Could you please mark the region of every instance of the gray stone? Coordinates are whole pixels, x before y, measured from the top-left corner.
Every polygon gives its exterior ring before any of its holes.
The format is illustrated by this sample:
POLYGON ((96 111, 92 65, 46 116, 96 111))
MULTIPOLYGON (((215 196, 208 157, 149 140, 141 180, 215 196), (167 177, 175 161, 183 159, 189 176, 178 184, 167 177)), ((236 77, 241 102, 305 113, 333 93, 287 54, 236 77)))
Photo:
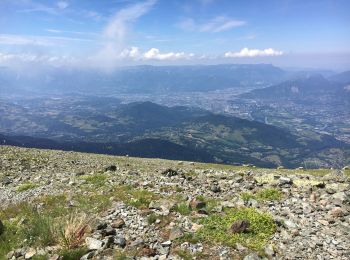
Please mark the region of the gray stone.
POLYGON ((250 222, 247 220, 238 220, 236 221, 232 224, 230 228, 230 232, 235 233, 242 233, 247 232, 250 225, 250 222))
POLYGON ((90 252, 86 254, 81 257, 80 260, 85 260, 90 259, 94 257, 94 252, 90 252))
POLYGON ((110 165, 106 167, 105 168, 106 173, 108 171, 116 171, 117 169, 118 168, 114 165, 110 165))
POLYGON ((170 247, 172 243, 169 239, 168 241, 166 241, 160 244, 164 247, 170 247))
POLYGON ((283 223, 286 228, 291 229, 297 228, 297 225, 293 222, 289 220, 284 220, 284 223, 283 223))
POLYGON ((36 255, 36 250, 33 248, 29 248, 26 252, 24 256, 25 259, 30 259, 34 256, 36 255))
POLYGON ((251 254, 250 254, 244 257, 243 260, 261 260, 261 259, 257 254, 253 253, 251 254))
POLYGON ((91 237, 87 237, 85 240, 87 246, 89 250, 98 250, 102 248, 104 244, 104 242, 102 241, 91 237))
POLYGON ((282 186, 291 185, 293 184, 293 180, 287 177, 280 177, 279 180, 279 184, 282 186))
POLYGON ((124 248, 126 245, 126 241, 124 237, 115 237, 114 240, 114 244, 118 245, 120 247, 124 248))
POLYGON ((114 228, 123 228, 121 227, 125 226, 125 221, 121 218, 117 218, 113 220, 111 224, 111 227, 114 228))
POLYGON ((184 234, 184 233, 181 228, 177 227, 173 227, 170 232, 169 238, 170 240, 174 240, 183 236, 184 234))
POLYGON ((133 241, 130 243, 130 247, 138 247, 144 244, 144 240, 141 238, 137 238, 137 239, 133 241))
POLYGON ((221 192, 221 190, 220 186, 219 186, 215 184, 211 186, 210 189, 212 192, 216 193, 221 192))
POLYGON ((266 246, 264 251, 267 256, 272 257, 275 255, 274 247, 270 244, 266 246))

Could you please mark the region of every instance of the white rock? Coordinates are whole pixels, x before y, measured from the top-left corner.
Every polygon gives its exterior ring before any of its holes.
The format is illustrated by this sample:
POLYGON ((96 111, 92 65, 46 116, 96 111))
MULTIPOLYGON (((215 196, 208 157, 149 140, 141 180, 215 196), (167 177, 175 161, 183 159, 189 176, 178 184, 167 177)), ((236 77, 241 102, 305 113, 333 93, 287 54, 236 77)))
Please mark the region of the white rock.
POLYGON ((97 239, 91 237, 87 237, 85 240, 86 244, 88 248, 88 249, 93 250, 97 250, 102 248, 104 244, 104 242, 97 239))

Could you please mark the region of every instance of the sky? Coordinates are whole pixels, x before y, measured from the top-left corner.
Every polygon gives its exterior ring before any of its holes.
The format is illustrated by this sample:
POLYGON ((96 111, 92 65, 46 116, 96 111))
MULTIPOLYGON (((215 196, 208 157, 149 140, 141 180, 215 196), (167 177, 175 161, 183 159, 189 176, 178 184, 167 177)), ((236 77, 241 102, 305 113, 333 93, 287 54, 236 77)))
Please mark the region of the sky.
POLYGON ((0 65, 6 66, 31 65, 36 64, 58 66, 98 67, 107 69, 125 65, 150 64, 161 65, 178 64, 258 63, 271 63, 278 66, 343 70, 350 69, 350 1, 346 0, 187 0, 64 0, 54 1, 32 0, 0 0, 0 65))

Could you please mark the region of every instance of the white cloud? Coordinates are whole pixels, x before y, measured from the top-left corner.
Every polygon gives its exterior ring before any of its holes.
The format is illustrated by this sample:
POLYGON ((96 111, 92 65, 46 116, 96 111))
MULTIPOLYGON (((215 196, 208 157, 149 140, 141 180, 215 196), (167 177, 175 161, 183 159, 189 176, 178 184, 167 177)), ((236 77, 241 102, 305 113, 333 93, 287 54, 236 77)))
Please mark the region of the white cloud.
POLYGON ((234 28, 243 26, 247 23, 246 22, 241 20, 237 20, 224 16, 218 16, 206 22, 202 23, 197 23, 194 19, 190 18, 185 19, 178 24, 178 26, 184 30, 188 31, 209 32, 216 33, 230 30, 234 28))
POLYGON ((120 58, 129 58, 134 59, 136 60, 140 58, 140 52, 138 47, 129 47, 131 48, 127 48, 123 50, 120 54, 120 58))
POLYGON ((192 54, 190 54, 188 55, 183 52, 175 52, 161 53, 159 49, 155 48, 151 48, 151 49, 144 53, 143 55, 143 59, 148 60, 170 60, 187 59, 194 55, 192 54))
POLYGON ((62 10, 67 8, 69 5, 69 3, 65 1, 58 1, 56 5, 57 5, 58 8, 62 10))
POLYGON ((188 54, 184 52, 168 52, 162 53, 159 49, 155 48, 152 48, 144 52, 140 52, 139 48, 137 47, 132 47, 124 49, 120 54, 119 57, 121 59, 127 59, 135 61, 147 61, 151 60, 166 61, 170 61, 195 58, 195 55, 192 53, 188 54))
POLYGON ((271 48, 265 49, 264 50, 254 49, 243 48, 241 51, 237 52, 230 52, 230 51, 225 53, 224 56, 228 58, 247 57, 270 56, 278 56, 283 55, 283 52, 281 51, 275 50, 271 48))

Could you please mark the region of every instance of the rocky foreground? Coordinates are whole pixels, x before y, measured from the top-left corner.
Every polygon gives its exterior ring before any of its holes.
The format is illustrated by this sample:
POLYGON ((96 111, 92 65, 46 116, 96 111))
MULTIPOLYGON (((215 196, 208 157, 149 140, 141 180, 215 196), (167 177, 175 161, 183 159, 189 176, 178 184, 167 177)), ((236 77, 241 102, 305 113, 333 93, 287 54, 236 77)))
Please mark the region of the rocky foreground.
POLYGON ((252 167, 238 167, 163 160, 122 157, 0 146, 0 259, 246 259, 350 259, 350 195, 349 170, 310 170, 260 169, 252 167))

